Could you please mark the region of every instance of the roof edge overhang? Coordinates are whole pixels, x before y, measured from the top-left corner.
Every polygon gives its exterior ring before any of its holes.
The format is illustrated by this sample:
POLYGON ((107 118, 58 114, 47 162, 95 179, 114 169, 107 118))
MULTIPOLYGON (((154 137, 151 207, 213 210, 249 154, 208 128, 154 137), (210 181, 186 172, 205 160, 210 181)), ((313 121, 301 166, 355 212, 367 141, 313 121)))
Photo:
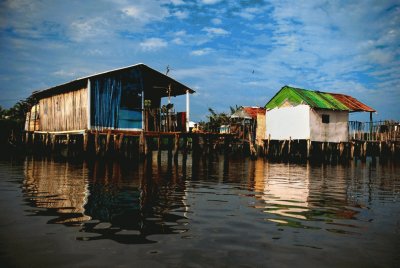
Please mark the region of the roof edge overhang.
MULTIPOLYGON (((132 65, 128 66, 110 70, 86 76, 52 87, 42 90, 34 91, 31 95, 38 98, 42 98, 50 96, 59 94, 65 92, 77 90, 87 87, 88 80, 99 76, 106 75, 126 70, 133 68, 138 68, 142 69, 147 72, 151 72, 156 75, 170 81, 168 82, 177 85, 182 89, 185 89, 185 94, 187 90, 191 94, 195 93, 195 91, 185 85, 166 75, 165 75, 158 71, 142 63, 132 65)), ((176 94, 181 96, 183 94, 176 94)))

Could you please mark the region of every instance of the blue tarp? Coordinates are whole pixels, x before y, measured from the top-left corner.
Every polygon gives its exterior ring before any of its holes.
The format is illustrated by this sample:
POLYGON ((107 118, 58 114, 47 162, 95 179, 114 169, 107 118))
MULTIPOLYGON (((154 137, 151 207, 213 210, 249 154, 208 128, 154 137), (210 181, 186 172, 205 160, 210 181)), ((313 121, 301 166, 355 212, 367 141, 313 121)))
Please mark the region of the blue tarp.
POLYGON ((91 80, 91 104, 92 106, 91 111, 92 125, 95 127, 118 128, 120 106, 122 86, 121 80, 113 78, 107 77, 99 77, 91 80))
POLYGON ((97 129, 108 128, 114 129, 121 128, 127 129, 131 128, 142 129, 142 102, 143 80, 140 70, 132 69, 118 74, 106 76, 98 76, 90 79, 91 83, 91 126, 97 129))

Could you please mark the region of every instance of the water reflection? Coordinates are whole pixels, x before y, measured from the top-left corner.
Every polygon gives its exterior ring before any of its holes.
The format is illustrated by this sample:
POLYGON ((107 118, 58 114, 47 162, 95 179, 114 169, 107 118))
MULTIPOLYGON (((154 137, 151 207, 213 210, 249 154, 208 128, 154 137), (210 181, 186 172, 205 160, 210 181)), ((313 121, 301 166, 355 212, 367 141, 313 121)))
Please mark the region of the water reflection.
POLYGON ((26 174, 23 187, 26 199, 32 207, 39 208, 29 211, 36 215, 56 216, 47 223, 58 223, 81 226, 81 234, 77 239, 86 241, 90 240, 109 239, 122 243, 154 243, 148 237, 148 235, 181 233, 186 231, 185 223, 187 210, 185 203, 185 185, 179 176, 179 170, 173 170, 171 166, 157 165, 157 160, 144 165, 136 165, 132 163, 102 162, 85 163, 71 167, 70 163, 59 163, 47 160, 35 160, 31 159, 26 161, 25 170, 26 174))
POLYGON ((67 163, 59 163, 49 160, 36 161, 32 159, 25 161, 25 179, 22 188, 28 202, 34 207, 40 209, 34 209, 30 211, 36 215, 43 216, 57 216, 49 221, 49 223, 60 223, 72 225, 83 221, 90 220, 90 216, 85 213, 85 205, 89 196, 87 176, 87 169, 84 163, 79 165, 74 165, 67 163))
MULTIPOLYGON (((352 233, 352 231, 344 230, 338 220, 343 219, 354 219, 358 211, 347 206, 357 206, 357 204, 353 204, 348 200, 346 179, 346 172, 347 168, 342 166, 327 167, 323 166, 315 167, 308 165, 280 164, 269 164, 268 162, 256 161, 254 164, 254 189, 256 193, 255 197, 261 201, 254 207, 260 209, 267 214, 266 220, 277 223, 280 226, 284 226, 307 229, 319 229, 324 228, 328 231, 347 233, 352 233), (340 229, 327 227, 320 222, 327 224, 340 225, 340 229)), ((358 227, 351 224, 346 224, 345 227, 358 227)))
POLYGON ((182 239, 197 236, 209 236, 210 231, 218 230, 219 236, 225 227, 226 235, 238 232, 244 232, 248 235, 248 230, 260 228, 259 232, 272 227, 279 231, 288 228, 294 230, 319 231, 336 235, 359 235, 374 218, 369 207, 387 202, 399 202, 400 179, 396 175, 396 167, 374 166, 354 162, 349 166, 319 166, 278 163, 270 163, 262 159, 251 161, 247 159, 229 159, 222 156, 215 156, 211 159, 204 157, 194 159, 179 157, 177 164, 167 160, 166 155, 162 155, 161 162, 155 152, 152 160, 139 165, 132 162, 108 161, 98 161, 79 163, 63 163, 52 160, 41 160, 27 159, 25 163, 25 179, 23 185, 24 197, 31 207, 28 215, 52 217, 47 223, 58 223, 79 227, 78 240, 88 241, 108 239, 121 243, 137 244, 158 242, 153 234, 181 234, 182 239), (261 217, 262 225, 256 225, 261 217))

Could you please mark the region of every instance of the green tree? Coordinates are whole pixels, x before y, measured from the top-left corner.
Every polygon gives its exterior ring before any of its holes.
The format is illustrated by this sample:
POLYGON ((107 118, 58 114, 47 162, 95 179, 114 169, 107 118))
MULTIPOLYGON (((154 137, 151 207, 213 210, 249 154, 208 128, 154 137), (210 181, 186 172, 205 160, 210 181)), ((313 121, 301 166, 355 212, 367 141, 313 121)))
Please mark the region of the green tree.
POLYGON ((0 119, 4 119, 6 115, 7 111, 8 110, 6 110, 2 108, 4 107, 0 106, 0 119))
POLYGON ((209 108, 210 115, 207 116, 208 122, 206 122, 204 128, 206 131, 213 132, 219 132, 219 129, 221 125, 224 125, 229 124, 230 116, 229 114, 224 112, 218 113, 213 109, 211 108, 209 108))

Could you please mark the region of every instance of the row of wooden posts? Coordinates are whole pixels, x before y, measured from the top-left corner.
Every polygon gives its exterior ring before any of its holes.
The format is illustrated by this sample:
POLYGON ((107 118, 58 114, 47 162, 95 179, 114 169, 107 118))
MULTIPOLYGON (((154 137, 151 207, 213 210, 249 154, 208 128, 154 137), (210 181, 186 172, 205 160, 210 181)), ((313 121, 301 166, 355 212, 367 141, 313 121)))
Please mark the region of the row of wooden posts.
POLYGON ((265 140, 264 143, 262 155, 264 155, 270 159, 285 160, 297 160, 301 161, 305 159, 323 162, 344 162, 349 160, 358 159, 365 162, 368 156, 374 161, 378 158, 381 161, 385 161, 391 159, 400 160, 400 143, 395 141, 355 141, 334 143, 332 142, 318 142, 307 140, 265 140))
POLYGON ((190 153, 194 156, 202 155, 209 156, 219 153, 235 155, 249 155, 254 158, 259 156, 280 161, 295 161, 312 160, 326 162, 339 162, 354 159, 366 160, 367 157, 376 158, 383 160, 400 158, 400 143, 395 141, 358 141, 334 143, 326 142, 315 142, 308 140, 264 140, 256 145, 237 139, 232 134, 164 132, 123 132, 101 131, 89 131, 76 133, 49 133, 27 132, 24 139, 26 146, 31 152, 39 154, 54 154, 63 155, 68 157, 85 156, 121 157, 138 159, 148 157, 156 150, 160 155, 162 150, 168 150, 168 157, 173 157, 177 159, 179 153, 185 156, 190 153))
POLYGON ((163 132, 132 132, 92 131, 81 133, 49 133, 27 132, 24 138, 24 142, 30 152, 37 154, 59 154, 70 157, 81 156, 119 156, 129 158, 143 158, 151 155, 153 151, 158 151, 160 155, 162 150, 168 150, 168 155, 177 158, 179 153, 186 154, 191 153, 196 155, 200 154, 205 155, 222 152, 234 151, 231 141, 233 136, 229 134, 199 133, 163 132))

